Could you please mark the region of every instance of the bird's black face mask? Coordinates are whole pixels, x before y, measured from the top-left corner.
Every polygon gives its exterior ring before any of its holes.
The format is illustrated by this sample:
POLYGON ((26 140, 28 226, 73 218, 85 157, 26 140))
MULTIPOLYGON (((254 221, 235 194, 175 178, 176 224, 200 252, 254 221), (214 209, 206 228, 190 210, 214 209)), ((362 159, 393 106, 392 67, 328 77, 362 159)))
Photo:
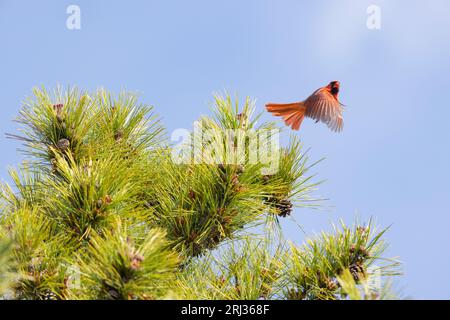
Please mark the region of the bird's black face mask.
POLYGON ((330 83, 331 87, 331 92, 334 96, 335 95, 339 93, 339 86, 338 82, 334 81, 330 83))

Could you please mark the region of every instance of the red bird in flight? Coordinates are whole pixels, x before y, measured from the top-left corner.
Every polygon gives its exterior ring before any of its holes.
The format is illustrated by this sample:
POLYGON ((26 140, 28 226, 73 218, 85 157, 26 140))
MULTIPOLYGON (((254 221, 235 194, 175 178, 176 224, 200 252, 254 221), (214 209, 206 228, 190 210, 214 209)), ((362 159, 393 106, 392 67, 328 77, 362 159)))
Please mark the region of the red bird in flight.
POLYGON ((305 116, 324 123, 333 131, 338 132, 342 131, 343 127, 343 119, 342 115, 343 109, 343 105, 338 101, 338 96, 340 85, 339 81, 332 81, 326 86, 318 89, 305 100, 301 102, 290 103, 286 104, 280 104, 270 103, 266 104, 266 109, 274 115, 282 117, 286 125, 289 126, 294 130, 298 131, 305 116))

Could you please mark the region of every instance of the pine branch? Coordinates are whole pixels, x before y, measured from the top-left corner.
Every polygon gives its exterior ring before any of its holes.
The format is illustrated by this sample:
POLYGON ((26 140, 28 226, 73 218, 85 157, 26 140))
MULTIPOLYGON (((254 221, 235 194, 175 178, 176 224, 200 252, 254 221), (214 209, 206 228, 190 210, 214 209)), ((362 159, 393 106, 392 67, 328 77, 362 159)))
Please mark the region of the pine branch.
POLYGON ((172 283, 179 260, 176 254, 170 250, 163 231, 155 229, 148 230, 144 239, 133 238, 127 226, 120 223, 113 229, 104 231, 102 235, 96 234, 92 235, 86 252, 77 255, 77 265, 81 273, 81 288, 72 290, 73 298, 94 299, 156 299, 173 297, 172 283))
POLYGON ((177 285, 180 286, 185 298, 190 299, 207 299, 246 300, 269 299, 276 298, 278 294, 275 284, 279 281, 282 270, 281 258, 284 252, 283 246, 273 249, 270 242, 246 238, 243 241, 235 242, 229 246, 223 247, 213 254, 209 254, 193 263, 185 270, 179 276, 177 285))
POLYGON ((386 246, 381 237, 387 229, 377 232, 370 220, 367 226, 357 226, 352 229, 341 223, 341 229, 335 228, 335 234, 329 234, 323 233, 317 240, 310 240, 301 248, 291 245, 291 249, 284 259, 286 271, 281 285, 284 289, 284 295, 289 299, 334 299, 345 298, 347 294, 355 294, 354 285, 348 283, 348 274, 352 275, 355 284, 367 284, 369 280, 376 280, 381 285, 381 277, 398 275, 399 262, 395 260, 381 258, 386 246))

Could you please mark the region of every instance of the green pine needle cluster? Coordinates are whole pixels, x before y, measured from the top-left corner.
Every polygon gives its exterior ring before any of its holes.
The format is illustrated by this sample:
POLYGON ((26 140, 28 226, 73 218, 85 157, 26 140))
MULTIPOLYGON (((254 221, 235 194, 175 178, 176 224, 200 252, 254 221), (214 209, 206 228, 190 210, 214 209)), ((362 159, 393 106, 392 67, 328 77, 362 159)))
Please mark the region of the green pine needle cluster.
POLYGON ((81 288, 72 292, 73 298, 94 299, 159 299, 173 296, 171 287, 174 280, 179 262, 179 258, 172 249, 165 237, 165 232, 157 229, 150 229, 145 234, 145 239, 133 239, 134 232, 119 222, 115 229, 104 231, 101 235, 97 234, 93 235, 86 250, 76 256, 76 270, 80 270, 81 274, 80 282, 81 288))
POLYGON ((299 247, 283 241, 279 220, 292 215, 293 207, 319 206, 313 192, 318 185, 310 171, 312 166, 298 138, 292 137, 288 145, 279 147, 270 143, 280 132, 272 122, 261 122, 253 101, 247 98, 242 106, 228 95, 215 97, 211 116, 201 116, 183 145, 173 145, 151 106, 140 104, 134 95, 126 93, 114 96, 104 90, 88 93, 73 89, 58 89, 51 93, 43 89, 34 89, 34 97, 25 102, 16 121, 21 125, 20 134, 7 134, 22 143, 26 159, 18 168, 10 170, 10 184, 2 183, 0 193, 0 297, 7 299, 335 299, 384 297, 368 285, 371 275, 391 276, 396 274, 397 262, 382 259, 384 230, 376 234, 371 223, 351 229, 343 225, 332 234, 326 234, 299 247), (254 139, 261 131, 267 139, 254 139), (269 162, 265 153, 270 150, 272 157, 269 162))
POLYGON ((381 238, 386 229, 377 232, 371 221, 367 226, 359 225, 353 228, 348 227, 343 222, 340 229, 336 227, 333 234, 322 233, 318 239, 308 240, 301 248, 291 245, 289 253, 284 260, 287 272, 283 273, 285 293, 288 299, 345 299, 349 294, 348 288, 354 288, 359 284, 364 284, 376 299, 382 290, 381 276, 393 276, 399 274, 399 263, 394 259, 386 259, 381 256, 387 246, 381 238), (373 287, 369 288, 371 283, 373 287))

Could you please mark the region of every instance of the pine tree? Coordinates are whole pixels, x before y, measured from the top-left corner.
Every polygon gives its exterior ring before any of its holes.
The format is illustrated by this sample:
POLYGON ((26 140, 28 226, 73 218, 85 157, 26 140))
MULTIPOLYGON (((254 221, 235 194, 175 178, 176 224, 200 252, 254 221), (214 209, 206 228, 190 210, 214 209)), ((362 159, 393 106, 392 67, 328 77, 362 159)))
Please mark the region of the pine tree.
POLYGON ((312 166, 298 139, 293 136, 287 146, 273 149, 278 170, 269 170, 270 164, 254 157, 251 150, 273 148, 262 139, 254 146, 252 136, 256 132, 263 132, 273 139, 279 130, 273 122, 258 124, 253 101, 247 98, 242 107, 228 95, 215 97, 212 116, 201 116, 188 142, 181 146, 173 146, 152 107, 139 104, 135 96, 125 93, 115 97, 103 89, 91 94, 73 89, 48 92, 44 89, 34 89, 34 97, 25 102, 17 119, 22 133, 8 135, 22 142, 26 161, 9 172, 12 184, 1 185, 0 214, 0 296, 6 299, 342 299, 378 299, 390 297, 383 289, 373 287, 373 278, 398 274, 398 261, 381 257, 385 246, 382 236, 386 230, 377 231, 372 221, 350 227, 343 223, 331 234, 322 234, 299 247, 285 240, 279 222, 292 214, 293 207, 319 206, 313 193, 318 184, 310 172, 312 166))

